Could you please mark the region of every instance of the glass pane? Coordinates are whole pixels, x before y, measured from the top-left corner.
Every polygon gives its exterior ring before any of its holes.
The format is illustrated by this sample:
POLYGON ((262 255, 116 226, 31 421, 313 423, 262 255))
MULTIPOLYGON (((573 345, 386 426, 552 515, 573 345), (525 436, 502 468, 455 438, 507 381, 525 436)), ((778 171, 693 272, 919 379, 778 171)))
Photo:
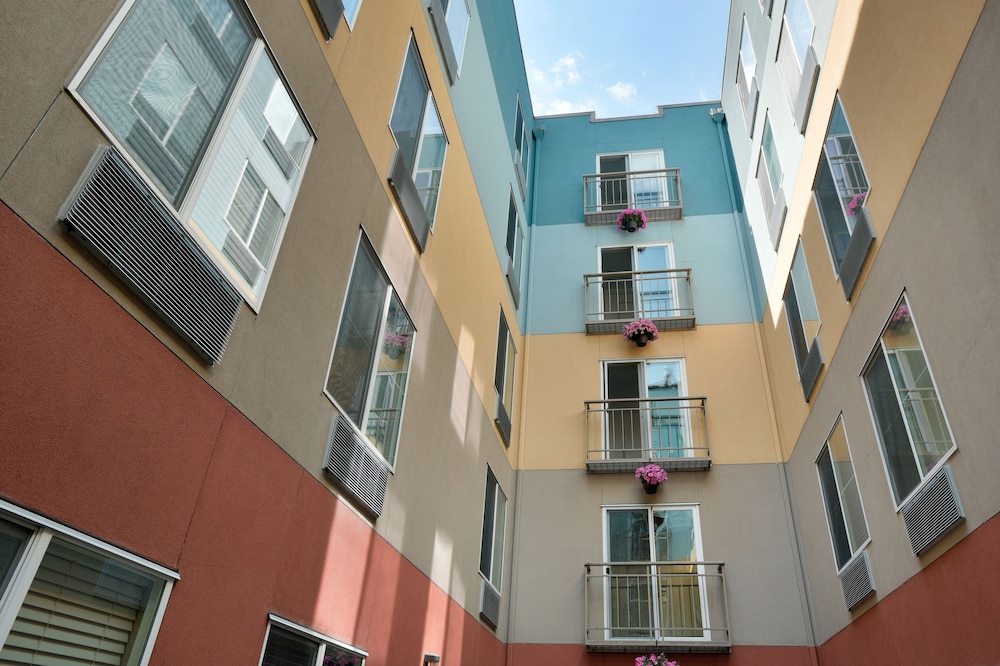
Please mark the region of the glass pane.
POLYGON ((675 315, 674 286, 673 280, 664 273, 671 267, 669 247, 665 246, 641 246, 636 248, 636 262, 637 270, 643 272, 655 271, 656 273, 639 276, 639 286, 640 310, 644 318, 667 318, 675 315))
POLYGON ((21 526, 6 521, 0 520, 0 597, 8 584, 25 545, 33 532, 21 526))
POLYGON ((813 30, 813 23, 805 0, 789 0, 785 12, 785 20, 788 25, 799 64, 800 72, 804 64, 806 53, 811 41, 813 30))
MULTIPOLYGON (((620 276, 606 275, 601 280, 602 303, 602 312, 605 318, 610 319, 630 320, 636 317, 635 291, 634 287, 633 276, 631 274, 620 276)), ((601 248, 601 273, 630 273, 635 269, 633 263, 633 253, 631 247, 601 248)))
POLYGON ((123 563, 54 538, 41 563, 0 655, 1 663, 84 663, 137 664, 145 647, 154 614, 164 587, 164 582, 123 563))
POLYGON ((849 542, 832 460, 829 447, 824 447, 817 464, 821 488, 823 494, 828 522, 831 534, 837 568, 842 568, 850 559, 853 552, 849 542))
POLYGON ((479 570, 487 579, 491 578, 493 551, 492 547, 496 514, 495 510, 497 491, 497 482, 491 470, 487 469, 487 475, 483 521, 480 562, 479 570))
MULTIPOLYGON (((703 636, 702 607, 702 587, 697 565, 655 565, 655 591, 658 602, 657 606, 658 626, 662 635, 668 637, 699 637, 703 636)), ((687 509, 653 509, 656 562, 696 562, 700 559, 697 550, 693 510, 687 509)))
POLYGON ((686 457, 692 454, 689 445, 687 411, 681 401, 661 399, 679 397, 681 388, 681 365, 677 360, 664 362, 649 362, 646 366, 646 387, 647 395, 650 399, 651 443, 654 457, 665 458, 686 457))
POLYGON ((447 144, 447 138, 444 133, 432 94, 428 96, 423 126, 421 130, 419 153, 414 174, 414 180, 429 220, 434 221, 447 144))
POLYGON ((461 65, 464 52, 464 48, 470 17, 465 0, 455 0, 443 4, 446 11, 446 21, 449 35, 453 45, 459 66, 461 65))
POLYGON ((853 229, 853 217, 847 216, 844 206, 843 199, 839 190, 826 152, 820 160, 819 167, 814 193, 831 253, 838 271, 846 254, 853 229))
POLYGON ((415 167, 421 130, 424 125, 423 116, 427 108, 429 89, 415 45, 411 42, 406 55, 394 106, 390 121, 390 127, 402 156, 412 173, 415 167))
POLYGON ((839 422, 828 441, 832 462, 832 466, 835 476, 849 542, 851 554, 855 553, 869 537, 853 466, 850 456, 846 435, 842 422, 839 422))
POLYGON ((877 352, 865 376, 865 382, 869 396, 895 500, 898 504, 919 484, 921 477, 911 446, 895 389, 885 357, 881 352, 877 352))
POLYGON ((501 588, 503 553, 505 538, 506 498, 501 489, 497 486, 496 491, 495 516, 493 538, 492 567, 490 581, 496 590, 500 591, 501 588))
POLYGON ((762 138, 761 150, 765 161, 771 192, 776 193, 780 187, 781 179, 781 169, 773 136, 769 121, 769 119, 765 119, 765 123, 762 138))
POLYGON ((234 232, 243 240, 247 241, 254 226, 261 203, 265 193, 265 188, 259 177, 248 164, 238 186, 226 218, 234 232))
POLYGON ((912 441, 919 462, 921 475, 926 475, 954 445, 921 348, 917 346, 908 348, 888 348, 889 360, 912 441))
POLYGON ((127 16, 78 90, 90 107, 172 201, 179 203, 189 183, 198 159, 210 137, 210 131, 223 109, 252 43, 251 33, 228 3, 221 0, 140 0, 127 16))
POLYGON ((272 625, 269 632, 267 643, 262 661, 262 666, 315 666, 318 655, 318 644, 304 637, 276 626, 272 625))
POLYGON ((641 395, 640 380, 640 365, 636 363, 607 363, 606 368, 606 396, 609 401, 607 409, 605 449, 609 458, 643 458, 643 426, 639 399, 641 395))
POLYGON ((356 425, 361 426, 370 380, 375 364, 375 354, 383 342, 380 333, 389 285, 366 243, 362 241, 357 253, 338 333, 326 389, 356 425))
POLYGON ((382 349, 379 356, 365 430, 369 438, 390 464, 394 462, 401 422, 413 338, 415 330, 397 296, 392 294, 382 338, 382 349))
POLYGON ((515 259, 515 241, 518 223, 518 215, 515 202, 512 195, 509 202, 506 241, 506 246, 508 257, 515 259))
POLYGON ((791 277, 795 287, 795 293, 797 301, 801 327, 807 347, 811 345, 818 332, 820 324, 818 313, 818 308, 813 291, 810 275, 801 244, 797 248, 791 271, 791 277))
POLYGON ((502 397, 502 401, 504 406, 507 411, 508 416, 513 416, 513 404, 515 364, 516 358, 516 350, 513 339, 508 330, 506 341, 504 387, 502 397))
POLYGON ((599 170, 601 174, 613 174, 600 179, 601 208, 608 210, 621 210, 627 208, 629 201, 628 182, 624 173, 628 168, 626 155, 617 155, 615 156, 602 156, 599 160, 599 170))

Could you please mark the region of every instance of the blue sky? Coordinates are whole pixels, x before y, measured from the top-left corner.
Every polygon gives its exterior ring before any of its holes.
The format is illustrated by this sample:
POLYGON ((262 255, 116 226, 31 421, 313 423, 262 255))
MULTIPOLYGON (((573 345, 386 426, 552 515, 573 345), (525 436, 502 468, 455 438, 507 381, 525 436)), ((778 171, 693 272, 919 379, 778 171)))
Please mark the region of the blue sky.
POLYGON ((599 118, 652 114, 658 105, 715 100, 720 98, 726 32, 730 0, 534 0, 514 0, 535 116, 594 110, 599 118))

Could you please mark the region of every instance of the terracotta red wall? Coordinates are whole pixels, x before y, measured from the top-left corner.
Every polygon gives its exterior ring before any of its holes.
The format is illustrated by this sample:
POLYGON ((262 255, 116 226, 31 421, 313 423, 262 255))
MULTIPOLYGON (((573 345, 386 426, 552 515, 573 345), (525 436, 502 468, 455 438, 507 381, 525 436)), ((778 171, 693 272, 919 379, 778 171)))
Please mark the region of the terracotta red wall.
POLYGON ((823 645, 819 652, 821 665, 918 664, 939 664, 995 666, 1000 663, 1000 515, 996 515, 970 534, 923 570, 883 599, 823 645))
POLYGON ((371 651, 370 666, 422 663, 424 652, 440 653, 447 663, 499 666, 505 662, 505 646, 293 460, 17 216, 0 203, 0 425, 0 496, 179 571, 153 654, 153 664, 253 664, 259 659, 269 611, 371 651))

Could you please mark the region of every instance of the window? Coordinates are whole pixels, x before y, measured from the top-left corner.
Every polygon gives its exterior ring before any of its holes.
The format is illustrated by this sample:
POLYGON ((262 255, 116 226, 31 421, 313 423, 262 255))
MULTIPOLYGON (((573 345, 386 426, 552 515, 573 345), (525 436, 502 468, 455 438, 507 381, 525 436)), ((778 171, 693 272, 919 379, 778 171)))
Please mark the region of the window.
POLYGON ((458 79, 464 52, 464 48, 470 19, 470 14, 467 0, 429 0, 428 12, 440 49, 446 72, 453 84, 458 79))
POLYGON ((110 663, 135 665, 148 663, 156 632, 176 574, 159 566, 7 503, 0 504, 0 567, 0 663, 110 663))
POLYGON ((495 388, 498 394, 496 408, 495 421, 506 445, 510 446, 511 438, 511 421, 514 399, 514 380, 516 349, 505 316, 501 310, 500 316, 497 347, 497 356, 495 372, 495 388))
POLYGON ((807 402, 810 397, 822 365, 822 359, 818 336, 820 325, 817 306, 807 265, 800 242, 797 247, 784 294, 784 306, 800 380, 807 402))
POLYGON ((415 329, 367 239, 362 237, 356 255, 326 386, 326 393, 338 406, 391 466, 395 460, 415 329))
POLYGON ((701 562, 700 525, 697 506, 660 506, 609 508, 604 509, 605 542, 608 582, 606 614, 609 638, 640 638, 650 640, 705 639, 710 637, 705 569, 701 562))
POLYGON ((599 197, 598 205, 600 210, 621 210, 627 208, 649 209, 676 206, 680 205, 679 182, 676 175, 667 173, 664 169, 664 158, 662 150, 655 150, 615 154, 597 155, 597 172, 601 174, 599 190, 593 193, 599 197))
POLYGON ((838 571, 842 570, 867 542, 869 535, 842 418, 838 418, 836 425, 821 450, 816 463, 835 558, 838 571))
POLYGON ((260 666, 365 666, 367 653, 329 637, 283 619, 271 614, 260 666))
POLYGON ((606 319, 632 320, 642 318, 657 320, 678 316, 678 309, 691 307, 685 292, 679 300, 676 293, 676 281, 669 272, 673 267, 672 246, 668 244, 600 248, 600 272, 604 275, 601 285, 601 312, 606 319))
POLYGON ((816 55, 811 47, 814 25, 806 0, 788 0, 782 20, 777 57, 777 66, 793 115, 796 126, 803 132, 817 79, 819 67, 816 55))
POLYGON ((870 188, 868 179, 843 108, 839 96, 835 100, 833 111, 825 140, 814 186, 814 196, 820 215, 834 265, 835 272, 839 275, 846 259, 851 238, 862 212, 870 188))
POLYGON ((399 166, 410 177, 411 183, 405 182, 405 177, 396 178, 396 168, 393 169, 393 183, 411 229, 420 242, 425 240, 427 231, 433 227, 448 142, 441 121, 414 38, 411 36, 398 87, 390 122, 390 127, 398 148, 397 158, 399 166), (412 182, 421 210, 416 210, 417 202, 412 202, 400 188, 409 188, 412 182))
POLYGON ((607 405, 605 424, 605 453, 609 459, 658 459, 692 457, 694 450, 689 414, 684 364, 682 359, 659 359, 643 361, 614 361, 604 363, 604 392, 607 405))
POLYGON ((756 109, 758 94, 758 87, 755 76, 756 66, 756 59, 747 22, 744 16, 740 48, 738 56, 738 65, 736 82, 748 131, 752 133, 753 121, 756 109))
POLYGON ((507 499, 491 469, 487 468, 487 473, 480 561, 479 569, 481 574, 497 593, 501 591, 505 530, 505 526, 507 499))
POLYGON ((529 168, 529 159, 530 142, 528 136, 529 131, 526 126, 520 96, 518 94, 515 120, 514 135, 514 142, 515 152, 514 161, 523 200, 526 196, 527 190, 527 180, 529 168))
POLYGON ((348 23, 349 28, 353 30, 363 0, 342 0, 344 8, 344 15, 348 23))
POLYGON ((919 339, 905 293, 898 302, 863 374, 868 399, 890 485, 898 509, 913 492, 945 459, 956 447, 919 339))
POLYGON ((513 192, 511 190, 509 204, 505 246, 507 254, 506 276, 516 308, 520 297, 519 287, 521 268, 521 258, 524 236, 524 232, 520 222, 520 218, 513 192))
POLYGON ((759 157, 756 175, 761 194, 765 216, 768 223, 768 229, 773 247, 777 248, 783 224, 786 208, 783 194, 781 190, 782 172, 768 115, 765 114, 759 157))
POLYGON ((179 224, 189 232, 253 307, 259 307, 314 138, 254 27, 232 0, 138 0, 128 4, 122 19, 106 37, 71 86, 80 101, 132 159, 170 207, 179 224))

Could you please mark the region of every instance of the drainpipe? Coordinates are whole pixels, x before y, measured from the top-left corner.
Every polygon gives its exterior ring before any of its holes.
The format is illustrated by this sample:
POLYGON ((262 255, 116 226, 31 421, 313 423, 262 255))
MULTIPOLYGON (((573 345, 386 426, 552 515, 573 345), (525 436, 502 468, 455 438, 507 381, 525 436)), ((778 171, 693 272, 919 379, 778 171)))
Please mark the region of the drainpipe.
POLYGON ((726 174, 735 228, 740 248, 740 254, 749 306, 753 314, 753 323, 756 343, 768 407, 776 460, 779 471, 778 479, 785 511, 786 524, 792 541, 791 546, 794 552, 795 573, 800 592, 800 602, 803 608, 805 622, 804 627, 810 655, 810 661, 814 666, 818 666, 818 653, 816 645, 813 606, 809 589, 805 581, 805 565, 801 542, 796 527, 797 521, 791 499, 790 481, 787 466, 783 459, 778 433, 775 409, 760 328, 757 322, 757 308, 746 253, 748 247, 743 232, 744 228, 737 211, 734 186, 728 160, 729 154, 722 129, 726 119, 724 108, 719 107, 710 109, 710 114, 717 127, 720 143, 720 149, 726 164, 726 174))
POLYGON ((521 509, 521 481, 523 473, 523 463, 525 431, 524 409, 528 402, 525 382, 530 352, 530 339, 526 331, 530 330, 532 281, 535 235, 531 231, 531 222, 534 217, 537 186, 538 160, 540 152, 541 140, 545 133, 545 126, 539 126, 531 131, 534 147, 530 165, 531 181, 529 195, 529 211, 525 221, 528 232, 526 259, 527 265, 522 296, 522 305, 525 315, 522 333, 524 337, 524 349, 522 355, 522 387, 520 404, 521 424, 518 434, 516 463, 518 467, 515 473, 514 508, 511 529, 512 536, 510 580, 508 586, 510 593, 507 618, 506 666, 514 666, 512 648, 515 643, 514 627, 512 622, 517 594, 516 586, 519 547, 520 543, 518 528, 521 509))

